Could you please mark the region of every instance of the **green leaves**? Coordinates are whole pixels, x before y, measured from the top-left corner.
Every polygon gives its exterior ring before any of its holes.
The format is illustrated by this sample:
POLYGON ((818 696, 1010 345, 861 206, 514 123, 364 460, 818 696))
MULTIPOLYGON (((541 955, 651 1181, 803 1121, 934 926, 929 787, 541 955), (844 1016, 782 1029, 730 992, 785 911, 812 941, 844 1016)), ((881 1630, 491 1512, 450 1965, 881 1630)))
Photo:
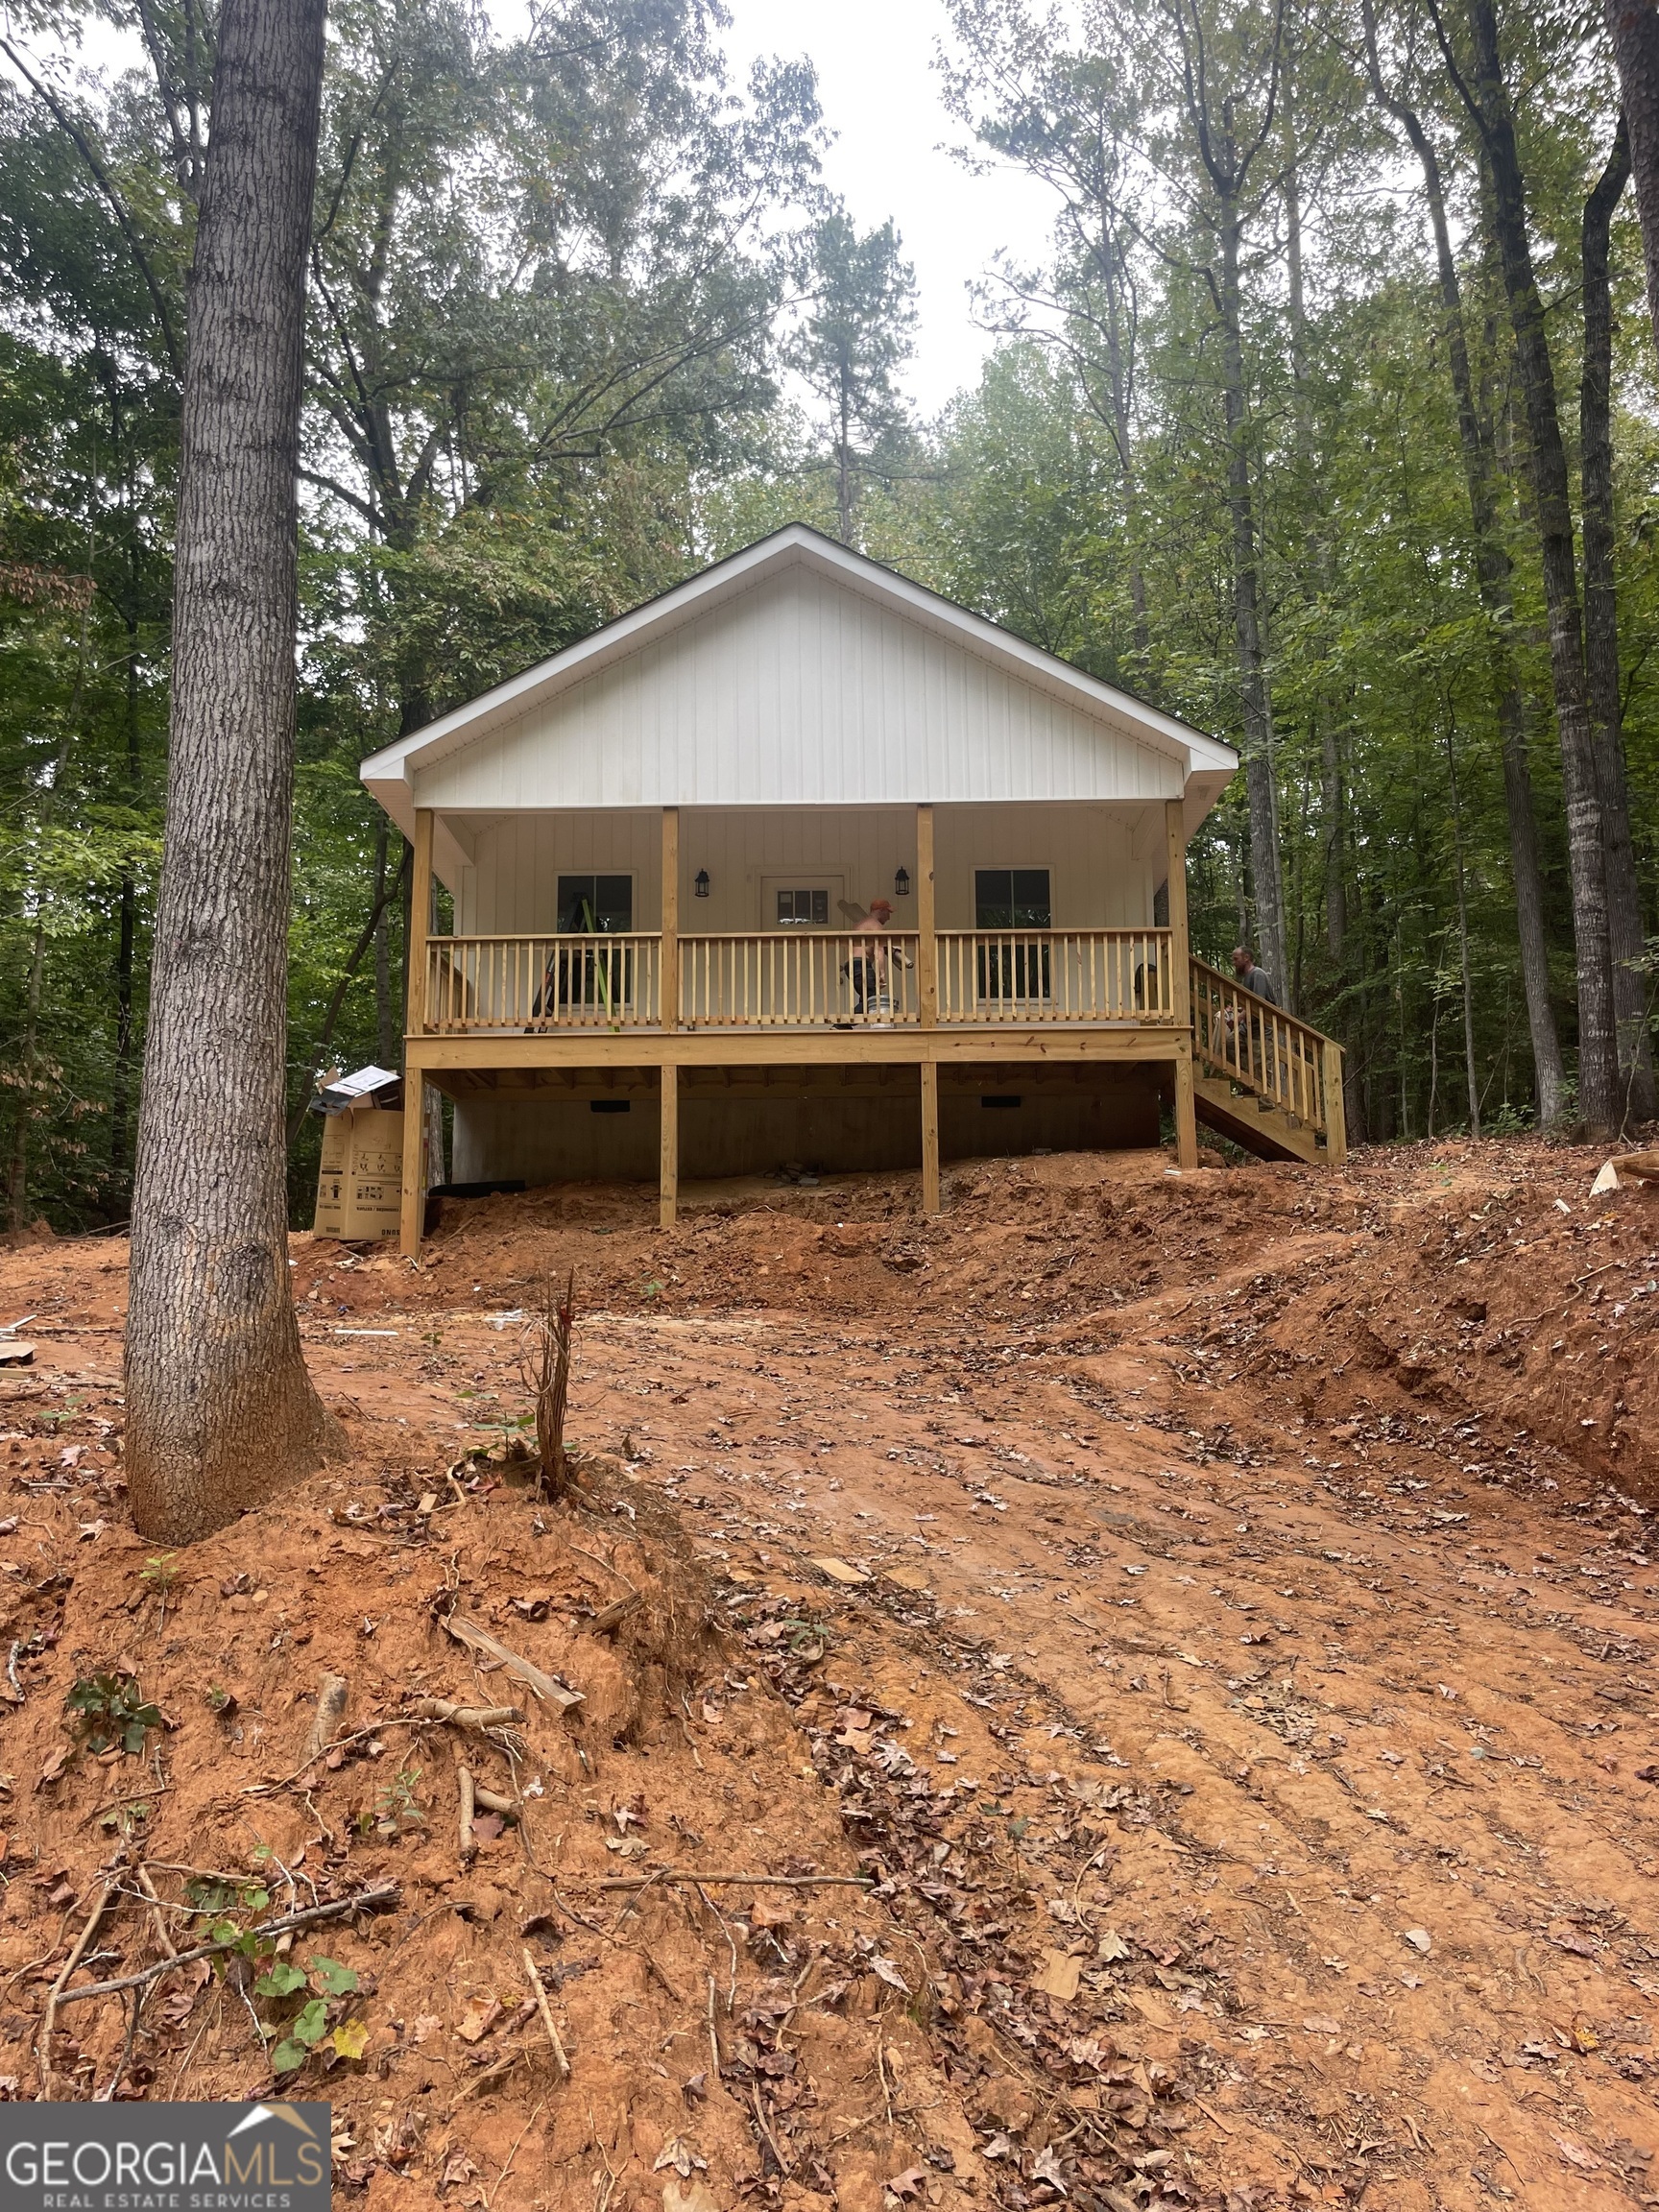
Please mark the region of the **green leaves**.
POLYGON ((306 1978, 304 1972, 288 1961, 279 1960, 275 1962, 254 1981, 253 1994, 283 1999, 305 1986, 306 1978))
MULTIPOLYGON (((314 1955, 308 1961, 309 1975, 288 1961, 273 1961, 254 1983, 254 1994, 280 2000, 296 1994, 311 1980, 324 1993, 310 1997, 287 2025, 284 2033, 270 2056, 273 2072, 278 2076, 296 2071, 304 2064, 328 2032, 327 2017, 331 2002, 357 1991, 360 1979, 356 1971, 329 1958, 314 1955)), ((330 2044, 337 2056, 349 2060, 360 2059, 367 2045, 368 2024, 358 2019, 334 2029, 330 2044)))
POLYGON ((110 1671, 77 1680, 65 1696, 65 1710, 75 1716, 75 1728, 87 1748, 97 1755, 117 1744, 127 1756, 142 1755, 147 1732, 166 1725, 158 1708, 144 1699, 135 1676, 123 1671, 110 1671))

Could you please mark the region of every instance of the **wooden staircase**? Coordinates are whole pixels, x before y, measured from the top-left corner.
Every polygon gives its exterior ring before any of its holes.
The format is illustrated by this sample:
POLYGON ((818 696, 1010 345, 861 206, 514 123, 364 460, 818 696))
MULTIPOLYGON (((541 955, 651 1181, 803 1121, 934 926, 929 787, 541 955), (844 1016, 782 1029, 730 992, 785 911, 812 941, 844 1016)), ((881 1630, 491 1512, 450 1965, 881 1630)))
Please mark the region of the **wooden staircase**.
POLYGON ((1190 960, 1194 1105, 1198 1120, 1260 1158, 1338 1166, 1347 1156, 1340 1045, 1242 989, 1234 977, 1194 959, 1190 960))

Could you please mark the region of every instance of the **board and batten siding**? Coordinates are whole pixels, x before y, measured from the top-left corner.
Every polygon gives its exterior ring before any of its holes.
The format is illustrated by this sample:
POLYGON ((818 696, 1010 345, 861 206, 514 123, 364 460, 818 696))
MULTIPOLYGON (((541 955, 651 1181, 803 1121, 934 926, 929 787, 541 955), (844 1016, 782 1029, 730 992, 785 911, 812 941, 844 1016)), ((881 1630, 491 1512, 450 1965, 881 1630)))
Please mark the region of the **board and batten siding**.
POLYGON ((414 804, 454 813, 547 808, 858 805, 1013 801, 1141 802, 1182 796, 1184 763, 1142 741, 1126 722, 1045 688, 824 572, 799 563, 721 602, 443 758, 414 769, 414 804))
MULTIPOLYGON (((765 893, 775 879, 829 880, 861 909, 878 896, 894 902, 893 927, 915 927, 917 916, 915 818, 912 807, 684 809, 681 822, 681 928, 685 933, 750 931, 774 926, 765 893), (902 866, 912 878, 909 899, 895 897, 895 876, 902 866), (695 899, 692 882, 701 869, 710 878, 709 897, 695 899)), ((937 925, 944 929, 974 927, 974 874, 980 867, 1041 867, 1050 870, 1054 926, 1063 928, 1145 926, 1164 873, 1164 808, 1025 804, 940 806, 935 813, 937 925)), ((466 821, 473 857, 457 885, 455 926, 459 934, 527 935, 548 933, 556 926, 558 877, 574 872, 629 873, 635 879, 634 927, 646 932, 661 928, 661 816, 655 811, 529 813, 466 821)), ((832 901, 830 927, 846 926, 832 901)))

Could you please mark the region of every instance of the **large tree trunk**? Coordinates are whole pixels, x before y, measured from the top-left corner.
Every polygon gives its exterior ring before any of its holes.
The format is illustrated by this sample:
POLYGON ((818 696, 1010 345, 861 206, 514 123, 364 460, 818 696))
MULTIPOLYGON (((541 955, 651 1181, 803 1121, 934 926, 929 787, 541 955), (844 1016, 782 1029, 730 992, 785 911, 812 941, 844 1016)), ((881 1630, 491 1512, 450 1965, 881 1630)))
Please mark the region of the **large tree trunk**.
POLYGON ((1222 328, 1223 399, 1228 446, 1228 494, 1231 518, 1236 651, 1239 669, 1257 943, 1261 961, 1290 1003, 1274 773, 1272 711, 1261 626, 1259 565, 1251 476, 1241 327, 1240 259, 1242 218, 1236 199, 1227 198, 1221 205, 1222 273, 1219 300, 1222 328))
POLYGON ((1367 0, 1363 12, 1368 65, 1376 98, 1403 127, 1419 159, 1435 245, 1437 278, 1458 420, 1461 455, 1473 528, 1478 585, 1487 626, 1489 679, 1502 756, 1522 969, 1540 1122, 1547 1127, 1561 1121, 1566 1106, 1566 1077, 1550 989, 1548 948, 1544 925, 1544 898, 1523 700, 1510 639, 1514 617, 1512 565, 1499 528, 1492 431, 1488 416, 1479 400, 1471 365, 1460 278, 1453 251, 1438 154, 1415 110, 1386 91, 1378 59, 1371 8, 1367 0))
POLYGON ((1654 0, 1604 0, 1604 16, 1617 61, 1642 233, 1650 316, 1659 346, 1659 9, 1654 0))
POLYGON ((325 0, 223 0, 215 73, 211 138, 191 278, 189 337, 182 404, 167 821, 139 1119, 127 1361, 127 1475, 135 1523, 147 1538, 175 1544, 198 1538, 318 1462, 338 1435, 305 1371, 288 1280, 283 1113, 296 677, 297 484, 304 282, 324 52, 325 0))
POLYGON ((1542 301, 1537 289, 1527 234, 1525 183, 1507 90, 1503 78, 1494 0, 1468 0, 1477 69, 1476 110, 1491 171, 1493 216, 1528 423, 1556 719, 1561 757, 1573 897, 1578 1012, 1578 1108, 1592 1138, 1610 1138, 1621 1120, 1605 867, 1596 761, 1591 727, 1568 470, 1542 301))
POLYGON ((1646 1122, 1656 1114, 1655 1086, 1643 977, 1637 965, 1645 950, 1640 888, 1632 842, 1622 723, 1622 701, 1614 553, 1615 536, 1611 407, 1613 322, 1609 274, 1611 219, 1630 174, 1629 133, 1622 117, 1608 162, 1586 203, 1582 222, 1584 349, 1580 405, 1580 459, 1583 527, 1585 643, 1592 727, 1602 822, 1621 1092, 1627 1118, 1646 1122))

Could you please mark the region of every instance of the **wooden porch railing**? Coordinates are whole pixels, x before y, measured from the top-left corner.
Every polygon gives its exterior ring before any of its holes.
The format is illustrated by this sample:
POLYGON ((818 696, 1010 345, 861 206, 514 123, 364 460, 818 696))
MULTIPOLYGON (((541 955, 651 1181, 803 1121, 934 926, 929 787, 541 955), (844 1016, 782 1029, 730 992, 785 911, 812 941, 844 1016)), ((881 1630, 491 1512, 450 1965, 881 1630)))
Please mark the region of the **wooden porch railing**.
MULTIPOLYGON (((433 937, 425 945, 424 1031, 439 1035, 499 1031, 628 1030, 661 1027, 666 1011, 688 1028, 912 1027, 924 1021, 921 933, 802 930, 680 935, 677 942, 678 1003, 665 999, 662 941, 656 933, 433 937)), ((1173 937, 1168 929, 945 931, 937 932, 937 1021, 946 1025, 1126 1023, 1175 1025, 1173 937)), ((1317 1035, 1271 1010, 1285 1028, 1284 1051, 1295 1084, 1301 1080, 1297 1031, 1317 1042, 1317 1035)), ((1194 1011, 1205 987, 1239 995, 1227 978, 1193 962, 1194 1011)), ((1202 1016, 1201 1047, 1216 1019, 1218 1045, 1228 1028, 1220 1000, 1202 1016)), ((1256 1028, 1248 1027, 1243 1072, 1254 1074, 1256 1028)))
POLYGON ((1194 1054, 1201 1069, 1272 1101, 1318 1133, 1331 1134, 1334 1120, 1340 1129, 1340 1048, 1315 1029, 1243 989, 1234 978, 1193 957, 1190 963, 1194 1054), (1334 1112, 1327 1094, 1328 1081, 1336 1083, 1334 1112))
POLYGON ((877 936, 802 928, 776 932, 684 935, 680 939, 680 1021, 686 1027, 801 1027, 826 1024, 857 1028, 914 1025, 921 1020, 917 974, 918 935, 889 930, 877 936))
POLYGON ((465 1033, 488 1029, 650 1028, 659 1024, 661 943, 656 934, 587 934, 518 938, 446 936, 427 940, 426 1027, 433 1034, 465 1033))
POLYGON ((1171 934, 1167 929, 1118 930, 939 931, 939 1020, 950 1023, 1074 1023, 1111 1019, 1170 1023, 1174 1019, 1171 934))

